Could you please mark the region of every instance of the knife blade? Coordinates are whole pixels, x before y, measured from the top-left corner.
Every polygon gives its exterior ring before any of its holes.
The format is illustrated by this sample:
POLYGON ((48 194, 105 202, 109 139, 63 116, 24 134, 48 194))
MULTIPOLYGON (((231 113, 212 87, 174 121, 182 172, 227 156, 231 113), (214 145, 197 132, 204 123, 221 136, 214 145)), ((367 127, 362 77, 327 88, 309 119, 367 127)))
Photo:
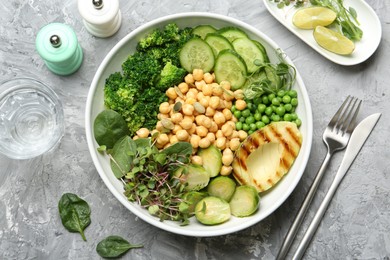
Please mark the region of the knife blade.
POLYGON ((341 164, 329 189, 316 213, 306 232, 299 245, 292 259, 301 259, 305 253, 306 249, 315 233, 322 218, 331 200, 341 181, 345 175, 372 131, 379 119, 381 115, 380 113, 376 113, 369 116, 364 119, 357 125, 352 134, 350 139, 345 153, 341 164))

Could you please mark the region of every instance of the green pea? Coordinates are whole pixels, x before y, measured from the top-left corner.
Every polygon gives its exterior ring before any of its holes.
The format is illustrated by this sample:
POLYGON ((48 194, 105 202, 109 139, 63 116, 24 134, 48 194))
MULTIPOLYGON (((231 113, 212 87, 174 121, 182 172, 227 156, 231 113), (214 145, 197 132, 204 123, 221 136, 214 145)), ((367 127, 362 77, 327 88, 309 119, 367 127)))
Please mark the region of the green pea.
POLYGON ((255 122, 255 118, 252 116, 250 116, 246 118, 245 123, 250 124, 251 124, 255 122))
POLYGON ((280 104, 280 102, 278 98, 273 98, 271 102, 273 104, 271 105, 279 106, 280 104))
POLYGON ((300 127, 302 123, 302 122, 299 118, 294 121, 298 128, 299 127, 300 127))
POLYGON ((293 98, 297 97, 297 91, 295 90, 290 90, 289 89, 288 94, 291 98, 293 98))
POLYGON ((247 107, 246 108, 250 110, 252 110, 254 105, 252 105, 254 104, 249 101, 247 101, 247 107))
POLYGON ((284 121, 292 121, 292 117, 291 114, 287 113, 286 114, 285 113, 283 117, 284 121))
POLYGON ((250 129, 249 125, 245 123, 244 122, 242 129, 242 130, 247 131, 250 129))
POLYGON ((257 121, 259 122, 256 122, 256 125, 257 129, 260 129, 265 126, 265 123, 261 121, 257 121))
POLYGON ((276 114, 282 117, 285 113, 286 112, 284 107, 283 106, 279 106, 278 108, 277 106, 275 113, 276 111, 276 114))
POLYGON ((283 103, 287 104, 291 102, 291 97, 288 95, 284 95, 282 98, 283 103))
POLYGON ((254 131, 253 130, 249 130, 248 133, 248 135, 252 134, 254 131))
POLYGON ((242 130, 243 126, 243 123, 239 121, 240 122, 236 122, 235 126, 236 124, 236 130, 242 130))
POLYGON ((275 111, 276 113, 276 109, 280 106, 272 105, 271 106, 271 107, 274 113, 275 111))
POLYGON ((244 123, 245 121, 245 117, 241 117, 239 118, 239 122, 240 122, 244 123))
POLYGON ((267 95, 266 97, 265 94, 262 98, 262 103, 266 105, 268 105, 269 104, 269 100, 267 95))
POLYGON ((271 102, 272 100, 272 99, 276 97, 275 94, 272 93, 268 95, 268 98, 271 102))
POLYGON ((242 111, 242 115, 243 117, 247 117, 250 116, 251 112, 249 109, 246 109, 242 111))
POLYGON ((237 110, 233 112, 233 114, 237 119, 241 118, 242 114, 242 112, 238 110, 237 110))
POLYGON ((272 107, 267 107, 264 112, 265 114, 269 116, 270 115, 274 112, 273 111, 272 107))
POLYGON ((293 108, 291 104, 285 104, 284 107, 287 112, 293 111, 292 110, 293 108))
POLYGON ((258 112, 257 112, 254 114, 254 118, 256 121, 260 121, 261 119, 261 114, 258 112))
POLYGON ((262 101, 261 97, 258 97, 254 99, 253 102, 256 106, 262 103, 262 101))
POLYGON ((270 121, 269 117, 267 115, 263 115, 261 120, 264 124, 268 124, 270 121))
POLYGON ((298 99, 296 98, 292 98, 291 101, 291 105, 295 107, 298 105, 298 99))
POLYGON ((237 109, 235 105, 232 105, 231 110, 231 112, 235 113, 233 112, 237 111, 237 109))
POLYGON ((273 114, 271 117, 271 121, 276 122, 280 121, 280 116, 277 114, 273 114))
POLYGON ((260 113, 264 113, 265 109, 266 109, 266 105, 264 104, 259 104, 257 108, 257 109, 259 112, 260 113))
POLYGON ((284 96, 286 92, 284 90, 280 90, 277 92, 277 96, 282 97, 284 96))
POLYGON ((250 130, 254 131, 257 130, 257 127, 255 123, 251 123, 250 126, 250 130))
POLYGON ((298 117, 296 113, 291 113, 291 120, 294 121, 297 119, 298 119, 298 117))

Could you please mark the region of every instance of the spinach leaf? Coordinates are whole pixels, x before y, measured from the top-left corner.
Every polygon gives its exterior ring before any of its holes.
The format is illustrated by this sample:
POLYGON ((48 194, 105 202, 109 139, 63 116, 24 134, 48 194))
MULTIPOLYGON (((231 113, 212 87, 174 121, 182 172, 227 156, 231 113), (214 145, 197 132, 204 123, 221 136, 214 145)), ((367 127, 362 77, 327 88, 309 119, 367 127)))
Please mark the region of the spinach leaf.
POLYGON ((108 237, 104 239, 97 244, 96 250, 98 254, 102 257, 107 258, 113 258, 121 256, 129 250, 133 248, 139 248, 144 246, 142 245, 133 245, 131 244, 126 240, 119 236, 108 236, 108 237))
POLYGON ((81 235, 84 241, 86 241, 86 238, 84 234, 84 229, 91 223, 90 216, 91 211, 89 206, 87 202, 80 198, 76 195, 71 193, 64 193, 61 198, 58 205, 59 209, 59 213, 61 218, 62 223, 67 230, 71 232, 79 232, 81 235))
POLYGON ((112 110, 107 109, 98 114, 94 122, 94 133, 95 139, 100 146, 105 145, 108 149, 112 148, 117 141, 122 137, 129 134, 129 130, 125 121, 120 114, 112 110))
POLYGON ((187 142, 178 142, 168 147, 161 151, 163 153, 167 155, 168 156, 176 154, 176 155, 187 156, 192 154, 192 149, 193 149, 191 144, 187 142))
POLYGON ((111 168, 114 174, 117 178, 121 178, 126 175, 126 173, 130 170, 133 159, 136 152, 136 145, 134 141, 128 136, 124 136, 116 142, 113 148, 111 155, 111 168))

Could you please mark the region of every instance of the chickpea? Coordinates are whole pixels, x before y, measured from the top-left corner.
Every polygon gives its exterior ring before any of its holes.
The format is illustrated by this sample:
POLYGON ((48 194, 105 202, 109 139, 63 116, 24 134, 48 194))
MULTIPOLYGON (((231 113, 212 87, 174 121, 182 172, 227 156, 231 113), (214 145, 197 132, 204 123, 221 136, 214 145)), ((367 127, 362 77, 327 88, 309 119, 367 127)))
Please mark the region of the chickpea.
POLYGON ((166 96, 170 99, 175 99, 177 98, 177 94, 174 88, 172 87, 171 87, 167 89, 166 92, 166 96))
POLYGON ((139 139, 140 137, 136 135, 135 136, 134 135, 132 139, 135 140, 139 139))
POLYGON ((176 135, 171 135, 169 139, 169 143, 172 144, 177 143, 179 141, 176 135))
POLYGON ((199 115, 195 117, 195 121, 197 125, 201 125, 201 123, 203 119, 203 118, 207 117, 204 115, 199 115))
POLYGON ((225 108, 230 109, 232 108, 232 101, 230 101, 224 100, 223 103, 224 101, 225 108))
POLYGON ((186 98, 186 99, 185 103, 188 104, 192 105, 196 102, 198 101, 196 101, 197 99, 193 97, 190 97, 186 98))
POLYGON ((191 157, 191 161, 193 164, 202 165, 203 163, 203 161, 201 157, 196 155, 191 157))
POLYGON ((194 69, 192 75, 193 73, 193 76, 194 80, 199 81, 203 79, 204 75, 204 73, 202 69, 194 69))
POLYGON ((233 153, 231 149, 229 148, 225 148, 222 153, 224 155, 233 155, 233 153))
POLYGON ((183 95, 187 93, 189 89, 189 87, 187 83, 183 82, 179 84, 178 87, 180 91, 183 95))
POLYGON ((180 113, 173 113, 171 116, 171 121, 175 124, 177 124, 183 120, 183 115, 180 113))
POLYGON ((238 131, 234 130, 232 134, 231 139, 236 138, 240 139, 239 138, 239 136, 238 131))
POLYGON ((159 108, 159 112, 163 114, 168 114, 170 111, 170 104, 168 102, 164 102, 160 104, 159 108))
POLYGON ((215 109, 211 108, 212 107, 207 107, 206 110, 205 115, 208 116, 214 116, 215 112, 215 109))
POLYGON ((192 74, 187 74, 184 79, 185 83, 189 84, 193 84, 195 81, 192 74))
POLYGON ((229 146, 232 151, 236 151, 239 147, 240 146, 240 142, 239 138, 232 138, 229 143, 229 146))
POLYGON ((231 110, 226 108, 224 109, 223 109, 222 113, 223 113, 226 119, 227 120, 231 120, 233 116, 231 111, 229 111, 231 110))
POLYGON ((222 125, 221 130, 224 136, 228 137, 232 135, 233 131, 233 129, 230 124, 226 123, 227 124, 222 125))
POLYGON ((223 95, 224 99, 228 101, 232 101, 234 98, 234 93, 230 90, 226 90, 223 95))
POLYGON ((193 115, 194 109, 193 105, 189 104, 184 104, 182 107, 182 111, 184 115, 193 115))
POLYGON ((223 165, 228 166, 230 166, 232 164, 233 160, 233 154, 223 154, 222 157, 222 161, 223 165))
POLYGON ((191 98, 196 99, 197 95, 197 93, 198 93, 196 89, 190 89, 186 94, 186 99, 191 98))
POLYGON ((213 121, 211 121, 211 127, 209 128, 209 132, 211 132, 216 133, 218 130, 218 125, 213 121))
POLYGON ((231 120, 229 121, 227 121, 226 124, 229 124, 233 129, 234 131, 235 129, 235 123, 231 120))
POLYGON ((222 130, 218 130, 215 135, 216 135, 217 138, 224 137, 222 130))
POLYGON ((197 135, 193 134, 192 136, 191 134, 190 141, 190 142, 193 148, 198 148, 199 146, 199 141, 202 139, 197 135))
POLYGON ((231 174, 233 168, 231 166, 227 166, 223 165, 221 169, 220 174, 223 176, 227 176, 231 174))
POLYGON ((239 130, 238 133, 240 141, 242 141, 246 138, 247 138, 248 135, 247 132, 243 131, 244 130, 239 130))
POLYGON ((159 132, 161 132, 165 129, 164 126, 163 126, 161 121, 158 121, 156 125, 156 130, 159 132))
POLYGON ((183 120, 187 118, 188 119, 190 119, 193 123, 195 119, 195 116, 193 115, 184 115, 184 116, 183 120))
POLYGON ((220 98, 217 96, 212 96, 210 99, 209 106, 214 109, 217 109, 219 106, 221 102, 220 103, 220 98))
POLYGON ((222 81, 220 82, 220 86, 221 86, 226 90, 230 90, 231 88, 230 82, 226 81, 222 81))
POLYGON ((136 133, 138 137, 143 138, 145 138, 149 136, 150 132, 147 128, 140 128, 136 133))
POLYGON ((183 129, 181 130, 179 130, 176 134, 177 139, 180 141, 186 141, 189 137, 189 135, 187 131, 183 129))
POLYGON ((177 134, 178 131, 184 129, 179 125, 174 125, 174 127, 172 131, 173 134, 177 134))
POLYGON ((202 91, 205 96, 211 96, 213 93, 213 87, 209 84, 207 84, 203 86, 202 91))
POLYGON ((161 133, 157 138, 156 140, 157 144, 161 145, 162 146, 163 146, 169 142, 169 138, 167 134, 161 133))
POLYGON ((150 134, 152 137, 156 135, 157 134, 159 134, 159 131, 157 129, 153 129, 150 134))
POLYGON ((235 104, 237 110, 244 110, 246 107, 246 102, 243 100, 237 100, 235 104))
POLYGON ((191 120, 191 119, 187 117, 188 118, 184 118, 179 124, 183 129, 187 129, 186 130, 191 128, 192 126, 193 120, 191 120))
POLYGON ((206 148, 210 146, 211 145, 210 140, 206 138, 202 138, 199 142, 199 147, 202 148, 206 148))
POLYGON ((225 102, 224 101, 226 100, 221 99, 219 105, 217 109, 220 110, 222 110, 226 108, 225 106, 225 102))
POLYGON ((214 80, 213 76, 208 72, 204 73, 204 74, 203 78, 205 82, 205 83, 209 84, 213 82, 214 80))
POLYGON ((208 129, 206 127, 202 126, 197 126, 196 128, 196 132, 198 136, 203 137, 205 137, 207 135, 208 131, 208 129))
POLYGON ((226 145, 226 137, 218 137, 215 142, 215 146, 220 149, 223 150, 221 149, 225 149, 226 145))
MULTIPOLYGON (((206 97, 204 95, 203 98, 198 98, 200 104, 206 108, 206 110, 209 105, 209 99, 206 97)), ((204 93, 200 92, 201 93, 203 94, 204 93)))
POLYGON ((205 97, 202 91, 199 91, 196 98, 197 100, 198 101, 205 97))
POLYGON ((211 128, 212 124, 212 120, 208 117, 206 116, 204 116, 201 121, 200 125, 201 125, 207 128, 211 128))
POLYGON ((196 81, 195 84, 196 88, 200 91, 202 91, 204 86, 206 85, 205 81, 203 80, 199 81, 196 81))
POLYGON ((235 98, 238 99, 243 99, 244 97, 244 93, 242 89, 237 89, 239 90, 234 91, 234 93, 233 93, 235 98))
POLYGON ((213 117, 213 118, 216 124, 219 125, 223 124, 227 121, 226 120, 222 112, 216 111, 213 117))
POLYGON ((215 134, 210 132, 208 134, 207 132, 206 138, 209 139, 210 143, 214 143, 216 139, 215 134))
POLYGON ((194 134, 196 131, 196 124, 194 123, 193 122, 191 128, 186 131, 190 134, 188 135, 190 135, 194 134))
POLYGON ((169 118, 169 116, 170 115, 166 114, 159 113, 157 116, 158 119, 161 120, 165 118, 169 118))

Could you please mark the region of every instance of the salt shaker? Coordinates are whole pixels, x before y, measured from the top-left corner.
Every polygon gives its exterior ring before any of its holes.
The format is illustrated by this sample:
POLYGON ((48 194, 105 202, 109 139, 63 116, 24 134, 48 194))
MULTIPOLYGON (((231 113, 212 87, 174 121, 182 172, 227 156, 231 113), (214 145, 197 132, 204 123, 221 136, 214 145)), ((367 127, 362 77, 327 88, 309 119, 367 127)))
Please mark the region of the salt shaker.
POLYGON ((122 18, 121 13, 119 7, 119 0, 78 0, 78 8, 80 13, 83 18, 83 22, 88 32, 97 37, 103 38, 110 37, 118 31, 120 27, 122 18))
POLYGON ((69 75, 78 70, 81 65, 83 58, 83 53, 81 47, 78 42, 77 37, 74 31, 70 26, 60 23, 52 23, 43 27, 38 33, 36 39, 36 48, 39 54, 45 62, 49 70, 58 75, 69 75))

